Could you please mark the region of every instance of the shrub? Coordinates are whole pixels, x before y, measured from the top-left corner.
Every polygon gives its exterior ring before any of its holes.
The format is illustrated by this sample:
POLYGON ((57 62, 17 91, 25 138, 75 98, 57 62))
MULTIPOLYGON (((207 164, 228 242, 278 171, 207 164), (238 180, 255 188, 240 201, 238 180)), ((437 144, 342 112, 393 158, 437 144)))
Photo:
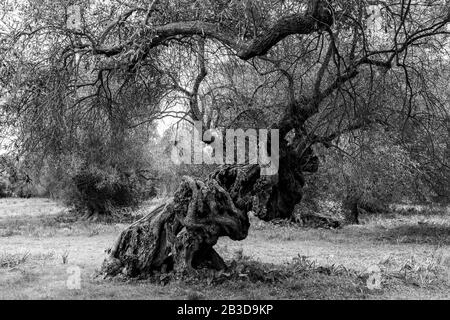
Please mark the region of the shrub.
POLYGON ((28 183, 18 183, 14 185, 14 195, 19 198, 24 198, 26 199, 31 198, 36 196, 36 192, 34 186, 28 183))
POLYGON ((417 180, 417 165, 410 157, 406 150, 395 144, 387 137, 379 133, 366 133, 359 141, 351 141, 349 137, 343 137, 339 146, 341 150, 334 149, 320 150, 323 157, 320 169, 318 173, 308 177, 304 200, 314 203, 330 200, 342 204, 343 213, 359 208, 368 213, 379 213, 386 212, 390 204, 416 200, 414 185, 417 180))
POLYGON ((115 209, 132 207, 136 207, 143 201, 156 195, 154 187, 135 173, 129 173, 119 172, 113 169, 100 169, 92 166, 83 169, 78 172, 72 177, 74 186, 69 195, 67 200, 69 204, 73 205, 80 210, 87 210, 89 215, 105 215, 114 213, 115 209))
POLYGON ((12 197, 12 192, 10 182, 5 178, 4 177, 0 177, 0 198, 12 197))

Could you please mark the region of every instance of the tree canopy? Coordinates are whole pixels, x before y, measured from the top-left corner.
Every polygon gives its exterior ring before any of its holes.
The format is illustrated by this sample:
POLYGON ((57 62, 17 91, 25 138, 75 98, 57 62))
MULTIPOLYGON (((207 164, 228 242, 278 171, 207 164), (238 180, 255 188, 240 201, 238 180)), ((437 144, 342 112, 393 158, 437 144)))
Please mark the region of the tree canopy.
MULTIPOLYGON (((370 128, 389 131, 392 140, 406 148, 421 164, 422 173, 432 184, 437 178, 443 182, 448 176, 448 73, 448 41, 450 10, 447 1, 307 0, 243 0, 91 1, 9 1, 2 2, 1 45, 1 79, 3 123, 13 124, 18 143, 25 150, 60 154, 72 151, 82 140, 79 132, 104 132, 116 146, 121 144, 115 139, 127 131, 153 123, 158 119, 170 117, 182 121, 202 121, 205 127, 262 127, 279 128, 282 137, 291 139, 286 147, 295 153, 296 162, 303 164, 298 173, 307 171, 310 161, 301 157, 313 158, 311 147, 320 144, 330 147, 339 147, 339 138, 370 128)), ((445 183, 435 187, 445 197, 445 183)), ((292 178, 302 184, 302 178, 292 178)))

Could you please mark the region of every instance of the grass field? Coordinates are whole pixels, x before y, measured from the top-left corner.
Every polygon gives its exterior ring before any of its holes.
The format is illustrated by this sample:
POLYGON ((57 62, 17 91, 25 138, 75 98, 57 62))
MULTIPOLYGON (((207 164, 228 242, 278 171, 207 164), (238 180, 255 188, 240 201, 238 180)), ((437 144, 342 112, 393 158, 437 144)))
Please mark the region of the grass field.
POLYGON ((105 250, 111 246, 125 224, 108 224, 81 222, 72 218, 64 207, 46 199, 0 199, 0 299, 249 299, 450 299, 450 212, 444 210, 438 211, 425 209, 420 212, 364 217, 362 226, 349 226, 339 230, 320 230, 304 229, 291 225, 274 225, 254 220, 248 239, 238 243, 223 238, 216 247, 229 263, 233 262, 241 271, 237 278, 216 280, 216 275, 189 280, 167 282, 163 280, 159 281, 115 279, 105 280, 95 276, 105 256, 105 250), (69 276, 68 269, 71 265, 81 269, 81 290, 69 290, 66 283, 69 276), (381 270, 381 289, 370 290, 367 286, 368 269, 376 266, 381 270))

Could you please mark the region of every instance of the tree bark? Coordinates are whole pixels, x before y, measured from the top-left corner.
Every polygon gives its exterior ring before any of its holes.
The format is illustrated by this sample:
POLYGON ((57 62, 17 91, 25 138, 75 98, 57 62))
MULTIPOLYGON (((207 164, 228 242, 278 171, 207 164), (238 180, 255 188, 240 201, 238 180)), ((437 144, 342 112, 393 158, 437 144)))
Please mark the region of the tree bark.
POLYGON ((172 270, 178 273, 185 273, 201 267, 220 269, 225 268, 225 263, 213 248, 219 237, 227 236, 234 240, 242 240, 246 238, 250 224, 246 212, 236 207, 227 191, 213 177, 204 182, 185 177, 174 197, 168 204, 158 207, 146 216, 123 231, 102 267, 102 273, 108 276, 114 276, 122 273, 130 277, 144 276, 149 275, 155 271, 167 272, 172 270))
POLYGON ((248 212, 253 211, 259 218, 267 221, 278 218, 290 218, 296 204, 301 200, 304 183, 303 172, 307 170, 316 170, 315 157, 309 155, 307 160, 300 158, 293 147, 284 146, 280 159, 280 172, 274 176, 262 176, 260 165, 235 165, 225 166, 216 171, 204 182, 186 176, 171 201, 167 204, 159 207, 123 231, 102 267, 102 273, 107 276, 114 276, 122 273, 129 277, 147 276, 155 272, 167 272, 172 271, 183 274, 199 268, 225 269, 227 265, 213 248, 220 237, 227 237, 237 241, 243 240, 247 237, 249 228, 248 212))

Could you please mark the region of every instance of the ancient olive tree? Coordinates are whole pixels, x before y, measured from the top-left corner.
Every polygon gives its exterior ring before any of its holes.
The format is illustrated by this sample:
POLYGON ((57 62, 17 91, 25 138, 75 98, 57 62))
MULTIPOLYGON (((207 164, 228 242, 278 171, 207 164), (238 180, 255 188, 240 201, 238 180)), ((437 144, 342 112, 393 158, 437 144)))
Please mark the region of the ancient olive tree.
POLYGON ((185 177, 170 203, 157 209, 125 230, 111 250, 109 259, 105 262, 104 271, 112 275, 123 272, 131 276, 144 275, 156 270, 181 272, 204 266, 220 269, 225 264, 213 248, 219 237, 227 236, 235 240, 243 240, 247 235, 249 224, 247 213, 252 210, 260 219, 290 218, 296 204, 300 202, 305 181, 304 173, 318 171, 319 161, 314 152, 314 145, 322 144, 330 148, 340 136, 374 125, 397 127, 419 113, 434 114, 441 111, 438 107, 424 109, 418 100, 427 101, 429 97, 423 87, 432 55, 437 59, 443 56, 447 47, 447 26, 450 21, 449 7, 442 2, 350 0, 269 0, 265 1, 208 0, 118 1, 106 9, 96 2, 79 5, 81 19, 78 25, 68 27, 65 19, 31 23, 32 32, 24 31, 17 36, 27 39, 40 32, 49 32, 63 39, 60 52, 63 59, 75 61, 80 64, 93 64, 91 87, 106 88, 118 70, 125 70, 139 82, 143 71, 151 69, 162 75, 158 80, 168 91, 160 100, 158 117, 142 118, 142 123, 164 116, 178 117, 188 121, 201 121, 205 128, 227 128, 243 122, 236 115, 257 120, 258 125, 280 130, 279 172, 273 176, 263 176, 259 165, 234 165, 221 167, 204 182, 185 177), (403 104, 393 104, 389 95, 394 84, 403 94, 403 104), (185 105, 183 112, 167 113, 170 101, 185 105))

